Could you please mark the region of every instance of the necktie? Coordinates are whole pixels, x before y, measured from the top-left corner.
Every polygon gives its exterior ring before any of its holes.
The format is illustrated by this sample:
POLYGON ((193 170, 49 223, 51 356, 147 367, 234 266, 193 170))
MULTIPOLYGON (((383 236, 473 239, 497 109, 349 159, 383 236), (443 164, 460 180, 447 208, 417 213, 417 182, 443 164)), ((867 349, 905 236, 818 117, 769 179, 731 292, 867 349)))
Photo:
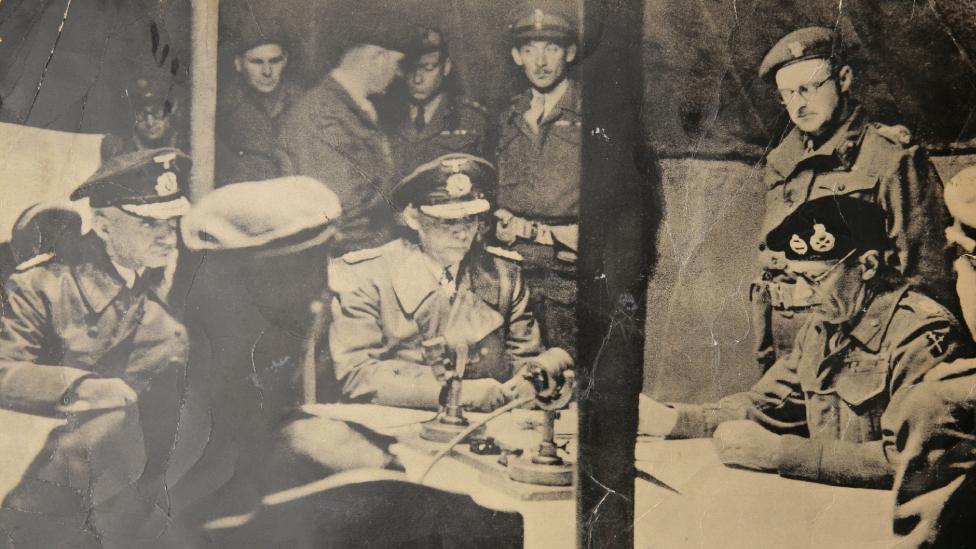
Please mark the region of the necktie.
POLYGON ((528 123, 533 131, 537 133, 539 132, 539 128, 545 113, 545 96, 541 94, 534 94, 530 107, 525 116, 528 123))
POLYGON ((426 125, 425 114, 425 107, 422 105, 417 105, 417 111, 416 115, 414 119, 414 128, 417 133, 420 133, 424 131, 426 125))
POLYGON ((454 277, 451 272, 449 267, 445 267, 443 271, 440 278, 439 283, 442 289, 443 289, 452 297, 454 296, 456 289, 455 285, 453 284, 454 280, 454 277))

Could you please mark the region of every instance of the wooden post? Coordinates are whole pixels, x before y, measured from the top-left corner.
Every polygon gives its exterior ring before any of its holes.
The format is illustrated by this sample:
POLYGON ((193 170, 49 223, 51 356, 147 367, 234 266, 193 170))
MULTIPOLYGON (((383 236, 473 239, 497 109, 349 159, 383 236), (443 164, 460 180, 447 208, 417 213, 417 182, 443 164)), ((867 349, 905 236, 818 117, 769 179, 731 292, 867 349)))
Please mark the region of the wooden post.
POLYGON ((218 14, 219 0, 192 0, 191 35, 192 59, 191 74, 191 154, 194 164, 191 174, 190 187, 191 200, 196 201, 213 189, 215 156, 215 128, 218 50, 218 14))

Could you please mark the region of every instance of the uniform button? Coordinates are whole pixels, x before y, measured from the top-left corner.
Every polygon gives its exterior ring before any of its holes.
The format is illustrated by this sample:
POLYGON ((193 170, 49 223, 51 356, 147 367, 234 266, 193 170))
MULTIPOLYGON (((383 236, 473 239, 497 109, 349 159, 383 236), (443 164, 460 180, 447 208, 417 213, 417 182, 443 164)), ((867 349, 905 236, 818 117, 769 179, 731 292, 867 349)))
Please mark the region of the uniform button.
POLYGON ((87 335, 90 337, 95 337, 97 336, 99 332, 97 328, 98 327, 91 326, 87 328, 87 335))
POLYGON ((846 187, 843 183, 842 183, 837 186, 838 191, 844 191, 846 187))
POLYGON ((489 354, 489 350, 486 348, 484 347, 480 349, 480 353, 482 356, 486 356, 489 354))
POLYGON ((789 199, 788 198, 785 202, 786 206, 788 207, 792 207, 794 204, 793 200, 789 199))

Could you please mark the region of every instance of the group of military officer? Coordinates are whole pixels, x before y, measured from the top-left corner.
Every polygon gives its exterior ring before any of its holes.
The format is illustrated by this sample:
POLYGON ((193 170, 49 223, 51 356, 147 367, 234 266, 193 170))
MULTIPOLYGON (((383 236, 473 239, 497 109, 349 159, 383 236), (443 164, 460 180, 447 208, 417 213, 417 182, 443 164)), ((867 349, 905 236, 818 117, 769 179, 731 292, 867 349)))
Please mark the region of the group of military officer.
MULTIPOLYGON (((435 340, 468 352, 462 401, 468 409, 490 411, 531 389, 517 374, 522 364, 552 345, 574 350, 575 263, 580 133, 579 91, 567 72, 576 55, 576 21, 571 11, 547 1, 522 5, 511 13, 512 55, 531 83, 494 129, 481 106, 444 86, 453 69, 443 34, 360 6, 336 32, 338 61, 318 85, 302 93, 285 85, 290 45, 275 34, 242 41, 232 61, 240 82, 223 96, 218 112, 218 188, 191 206, 186 197, 190 158, 164 140, 120 139, 103 148, 102 166, 72 196, 90 206, 92 231, 82 234, 80 222, 52 236, 51 219, 71 211, 31 208, 14 227, 17 242, 38 242, 6 284, 4 316, 0 322, 0 402, 5 408, 65 418, 0 510, 0 526, 16 547, 196 547, 222 543, 201 527, 208 518, 253 513, 264 495, 350 468, 398 468, 386 442, 343 423, 299 412, 310 359, 316 364, 319 400, 343 400, 436 409, 445 403, 428 351, 435 340), (392 134, 373 100, 404 72, 408 101, 392 134)), ((151 113, 155 92, 146 87, 146 107, 136 120, 172 122, 173 109, 151 113)), ((252 535, 254 547, 297 540, 307 533, 281 532, 281 540, 252 535)), ((456 513, 460 505, 444 501, 444 517, 456 513)), ((519 537, 509 529, 493 539, 519 537)))
POLYGON ((904 127, 872 123, 852 95, 854 73, 836 32, 819 26, 795 30, 778 41, 760 63, 759 76, 774 85, 794 127, 766 157, 764 235, 759 247, 762 275, 752 288, 758 359, 764 374, 750 390, 704 405, 664 404, 642 395, 639 427, 645 433, 673 438, 713 437, 723 463, 831 484, 895 489, 894 530, 904 547, 966 547, 969 542, 974 494, 974 375, 972 337, 949 310, 960 303, 965 320, 973 320, 972 251, 973 172, 963 172, 944 189, 921 148, 904 127), (946 237, 963 251, 956 263, 958 301, 954 294, 946 237), (945 202, 956 220, 950 228, 945 202))

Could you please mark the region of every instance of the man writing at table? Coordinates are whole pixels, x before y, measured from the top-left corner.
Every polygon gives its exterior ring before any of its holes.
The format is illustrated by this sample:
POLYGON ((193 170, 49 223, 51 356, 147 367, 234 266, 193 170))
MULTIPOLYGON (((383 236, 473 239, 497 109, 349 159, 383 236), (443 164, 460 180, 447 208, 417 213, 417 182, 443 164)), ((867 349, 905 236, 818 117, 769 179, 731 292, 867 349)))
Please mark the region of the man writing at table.
POLYGON ((958 322, 938 303, 901 285, 898 275, 887 267, 882 259, 887 241, 884 212, 876 205, 852 197, 834 196, 813 200, 799 207, 767 235, 766 244, 771 250, 784 252, 790 272, 797 278, 797 290, 809 296, 811 318, 799 332, 791 353, 779 359, 750 390, 706 405, 664 405, 643 396, 640 414, 640 431, 670 438, 714 437, 721 460, 727 465, 780 473, 786 476, 834 484, 883 488, 891 484, 895 441, 891 422, 900 412, 900 394, 941 362, 961 356, 967 349, 958 322))
POLYGON ((393 200, 414 237, 395 240, 381 247, 349 253, 333 263, 328 279, 334 295, 329 341, 336 374, 342 385, 343 396, 348 400, 417 408, 437 408, 441 389, 431 360, 424 351, 440 339, 447 350, 466 348, 468 357, 461 397, 463 407, 486 412, 518 397, 513 375, 524 361, 543 352, 538 324, 528 309, 528 293, 517 265, 502 252, 482 245, 480 237, 497 178, 492 164, 472 155, 457 153, 443 156, 417 168, 394 188, 393 200))

